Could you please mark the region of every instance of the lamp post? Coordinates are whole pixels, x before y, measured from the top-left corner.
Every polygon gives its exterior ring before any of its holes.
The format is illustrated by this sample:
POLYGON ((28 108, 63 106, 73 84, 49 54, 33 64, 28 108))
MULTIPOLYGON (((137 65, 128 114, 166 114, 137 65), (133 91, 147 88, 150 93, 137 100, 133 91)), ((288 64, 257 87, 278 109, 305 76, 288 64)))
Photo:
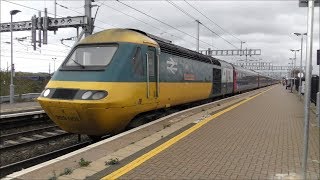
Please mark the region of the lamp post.
POLYGON ((294 77, 293 82, 293 86, 295 86, 295 80, 294 69, 296 66, 296 52, 297 52, 301 51, 298 49, 294 50, 296 49, 290 49, 290 51, 294 52, 295 55, 294 58, 293 73, 293 79, 294 77))
POLYGON ((242 56, 242 44, 246 43, 243 41, 241 41, 240 52, 240 56, 242 56))
POLYGON ((299 91, 300 99, 301 101, 301 97, 302 83, 302 76, 303 72, 302 74, 303 70, 302 67, 303 51, 303 35, 307 35, 307 33, 293 33, 297 36, 301 36, 301 48, 300 55, 301 53, 300 62, 300 70, 299 85, 299 91))
POLYGON ((291 94, 293 92, 292 88, 293 90, 293 85, 294 81, 293 80, 294 76, 293 73, 294 65, 293 60, 294 62, 295 58, 289 58, 290 61, 291 59, 291 63, 287 63, 289 64, 293 65, 292 66, 290 74, 291 78, 290 83, 291 94))
POLYGON ((301 50, 299 49, 294 50, 296 49, 291 49, 289 50, 295 53, 294 60, 295 58, 294 67, 296 66, 296 52, 299 52, 301 50))
POLYGON ((18 10, 12 10, 10 11, 11 19, 10 29, 11 35, 11 71, 10 88, 10 104, 14 103, 14 91, 13 76, 14 71, 13 56, 13 22, 12 24, 13 15, 17 14, 18 13, 22 11, 18 10))
POLYGON ((54 68, 53 72, 55 72, 55 62, 57 58, 52 58, 52 59, 54 62, 54 68))

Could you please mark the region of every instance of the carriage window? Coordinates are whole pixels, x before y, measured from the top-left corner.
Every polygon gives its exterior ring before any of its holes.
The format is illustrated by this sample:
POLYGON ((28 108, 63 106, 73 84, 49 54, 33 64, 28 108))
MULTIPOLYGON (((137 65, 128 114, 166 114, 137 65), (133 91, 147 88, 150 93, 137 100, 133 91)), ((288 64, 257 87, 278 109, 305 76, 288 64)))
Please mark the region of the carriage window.
POLYGON ((144 75, 143 64, 142 56, 141 52, 141 48, 139 47, 137 47, 135 51, 134 56, 132 60, 133 62, 133 70, 134 74, 142 76, 144 75))
POLYGON ((149 72, 149 76, 154 76, 155 66, 155 48, 153 48, 149 47, 148 51, 148 55, 149 61, 148 59, 149 72))
POLYGON ((81 46, 76 48, 73 52, 71 56, 67 59, 65 64, 63 65, 66 66, 79 66, 83 67, 90 66, 105 66, 109 64, 111 60, 117 49, 117 46, 113 45, 108 45, 110 46, 81 46))

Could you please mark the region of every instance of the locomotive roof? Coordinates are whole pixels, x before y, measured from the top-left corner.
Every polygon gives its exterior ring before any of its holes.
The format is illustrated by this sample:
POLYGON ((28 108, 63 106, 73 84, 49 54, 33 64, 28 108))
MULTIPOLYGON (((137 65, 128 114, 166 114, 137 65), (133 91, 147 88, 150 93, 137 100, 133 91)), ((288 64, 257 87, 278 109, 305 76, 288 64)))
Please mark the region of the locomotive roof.
POLYGON ((155 40, 138 32, 127 29, 122 29, 116 28, 118 29, 110 29, 101 31, 97 33, 91 35, 81 40, 79 44, 83 44, 102 43, 108 43, 121 42, 125 42, 141 44, 145 44, 156 47, 160 47, 159 46, 155 40))
POLYGON ((142 31, 134 29, 124 29, 117 28, 113 29, 107 29, 91 35, 85 38, 78 43, 81 44, 85 44, 104 43, 127 42, 148 45, 156 47, 160 47, 161 51, 174 55, 187 58, 198 61, 212 64, 216 65, 221 66, 219 60, 210 56, 207 56, 202 54, 180 46, 172 44, 171 41, 156 36, 151 34, 146 33, 142 31))
POLYGON ((208 63, 216 65, 221 66, 219 60, 210 56, 207 56, 192 50, 176 45, 172 44, 171 41, 170 41, 154 35, 146 33, 142 31, 134 29, 129 29, 143 34, 153 39, 159 44, 161 51, 161 52, 165 52, 169 54, 176 55, 182 57, 188 58, 194 60, 208 63))
POLYGON ((233 64, 232 64, 228 62, 223 60, 219 60, 220 63, 222 67, 231 68, 232 69, 233 68, 233 64))

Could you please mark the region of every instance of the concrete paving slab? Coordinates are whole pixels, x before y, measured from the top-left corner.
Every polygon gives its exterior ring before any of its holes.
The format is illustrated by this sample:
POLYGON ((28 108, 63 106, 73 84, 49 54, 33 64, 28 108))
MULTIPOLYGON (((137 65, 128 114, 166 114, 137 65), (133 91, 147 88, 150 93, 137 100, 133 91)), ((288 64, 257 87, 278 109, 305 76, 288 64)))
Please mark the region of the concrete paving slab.
MULTIPOLYGON (((192 179, 204 178, 205 179, 271 179, 289 179, 301 177, 301 160, 303 132, 303 106, 294 95, 287 92, 280 86, 277 86, 269 91, 216 118, 188 136, 182 139, 167 149, 120 177, 122 179, 146 179, 153 176, 158 177, 162 177, 165 179, 174 177, 192 179)), ((308 168, 308 179, 319 179, 319 164, 315 160, 319 160, 319 128, 312 126, 310 128, 310 140, 308 168)), ((314 113, 311 117, 311 121, 315 123, 314 113)))
POLYGON ((73 174, 61 176, 63 177, 75 179, 83 179, 83 177, 88 177, 94 174, 95 173, 97 172, 89 170, 88 169, 80 168, 79 169, 75 169, 72 173, 73 174))

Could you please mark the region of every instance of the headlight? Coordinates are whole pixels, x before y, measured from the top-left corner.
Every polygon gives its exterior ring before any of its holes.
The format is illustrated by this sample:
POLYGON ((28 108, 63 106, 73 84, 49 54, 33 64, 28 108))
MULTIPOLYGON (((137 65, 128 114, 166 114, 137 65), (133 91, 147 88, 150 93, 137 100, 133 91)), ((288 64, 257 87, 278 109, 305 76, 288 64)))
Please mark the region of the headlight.
POLYGON ((81 97, 83 99, 87 99, 93 94, 92 91, 88 91, 84 93, 81 97))
POLYGON ((44 97, 47 97, 50 93, 50 89, 46 89, 43 94, 44 97))
POLYGON ((107 96, 107 92, 99 91, 97 92, 92 95, 92 99, 96 100, 101 99, 107 96))

